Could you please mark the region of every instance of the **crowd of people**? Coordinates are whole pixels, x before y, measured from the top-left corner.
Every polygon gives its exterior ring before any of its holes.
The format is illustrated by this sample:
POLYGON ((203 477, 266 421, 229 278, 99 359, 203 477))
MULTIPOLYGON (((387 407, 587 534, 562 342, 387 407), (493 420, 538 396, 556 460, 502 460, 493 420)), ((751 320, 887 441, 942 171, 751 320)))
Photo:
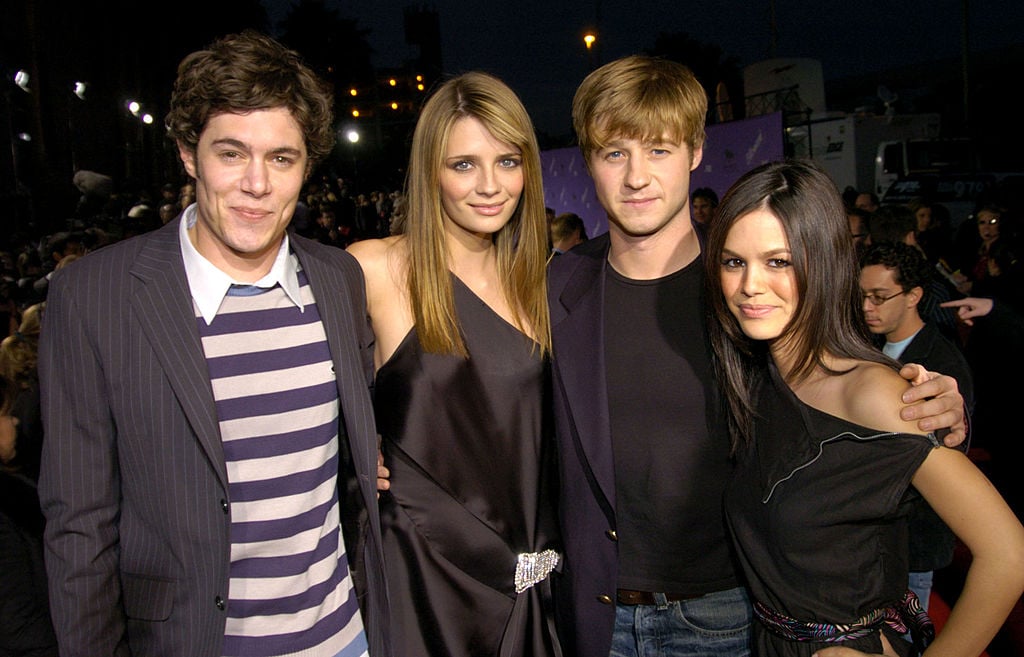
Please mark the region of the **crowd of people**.
POLYGON ((150 194, 84 196, 66 231, 16 247, 6 275, 8 338, 0 345, 4 566, 0 575, 0 641, 10 654, 83 654, 597 657, 678 654, 789 656, 949 654, 974 657, 986 648, 1024 589, 1024 526, 964 451, 983 430, 981 375, 909 349, 934 311, 960 316, 953 349, 968 354, 982 323, 1018 331, 1016 300, 994 294, 991 279, 1016 271, 995 245, 1013 235, 1008 208, 979 208, 974 260, 940 248, 941 211, 867 209, 856 229, 828 175, 809 162, 771 162, 744 175, 723 197, 688 184, 703 154, 708 98, 691 70, 647 55, 624 57, 588 74, 572 100, 573 125, 610 230, 589 238, 577 216, 545 209, 539 151, 531 120, 513 89, 487 73, 468 72, 445 81, 426 101, 413 136, 406 189, 361 191, 317 169, 334 145, 330 92, 297 55, 264 35, 250 32, 220 38, 180 64, 166 123, 188 179, 150 194), (915 561, 913 511, 924 508, 975 555, 962 594, 938 636, 923 610, 934 562, 915 561), (922 301, 942 263, 957 290, 926 311, 922 301), (915 245, 892 254, 873 252, 904 241, 915 245))
MULTIPOLYGON (((866 303, 864 307, 869 319, 892 312, 893 307, 918 314, 925 325, 936 330, 966 363, 970 381, 959 386, 961 390, 973 393, 971 444, 1001 491, 1019 514, 1024 512, 1024 490, 1017 471, 1023 453, 1006 431, 1012 424, 1012 398, 1005 386, 998 385, 1000 369, 1024 364, 1024 345, 1016 328, 1024 316, 1024 227, 1021 222, 1024 199, 1017 190, 994 188, 978 197, 974 211, 958 225, 952 225, 949 211, 942 204, 918 197, 905 204, 875 204, 869 195, 859 195, 847 209, 850 233, 861 240, 858 252, 864 267, 886 260, 890 269, 913 275, 885 288, 900 294, 898 303, 879 297, 877 304, 866 303), (958 317, 957 308, 978 306, 977 298, 997 307, 995 314, 966 323, 958 317), (902 245, 899 255, 878 251, 892 244, 902 245)), ((905 340, 911 338, 915 332, 901 336, 905 340)))

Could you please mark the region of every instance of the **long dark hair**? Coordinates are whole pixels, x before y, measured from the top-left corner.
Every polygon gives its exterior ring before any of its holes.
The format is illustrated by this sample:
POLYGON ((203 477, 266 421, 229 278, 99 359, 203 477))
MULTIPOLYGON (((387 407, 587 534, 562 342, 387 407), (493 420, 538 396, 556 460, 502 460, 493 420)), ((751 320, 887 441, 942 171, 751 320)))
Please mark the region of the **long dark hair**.
POLYGON ((724 387, 730 413, 729 424, 734 449, 751 437, 754 414, 752 392, 766 365, 768 343, 747 338, 726 304, 719 275, 725 241, 730 229, 739 218, 755 210, 765 210, 780 220, 789 245, 799 298, 794 315, 778 339, 787 339, 795 357, 791 380, 799 383, 819 368, 838 375, 824 364, 825 355, 894 364, 873 346, 863 316, 858 264, 842 199, 830 176, 810 161, 789 160, 761 165, 741 177, 724 196, 710 229, 705 254, 707 295, 713 314, 709 328, 719 378, 724 387))

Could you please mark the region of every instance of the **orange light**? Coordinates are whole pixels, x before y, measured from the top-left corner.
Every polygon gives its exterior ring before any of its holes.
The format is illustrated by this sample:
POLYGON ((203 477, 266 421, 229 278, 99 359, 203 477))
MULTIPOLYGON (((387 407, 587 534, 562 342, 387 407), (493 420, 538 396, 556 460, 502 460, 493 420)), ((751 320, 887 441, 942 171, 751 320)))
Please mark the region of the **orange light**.
POLYGON ((351 96, 356 97, 358 94, 358 92, 356 88, 351 88, 349 93, 350 93, 351 96))
POLYGON ((358 118, 360 115, 360 113, 358 109, 353 109, 351 113, 353 117, 354 117, 358 118))
POLYGON ((396 86, 397 82, 396 79, 392 78, 390 79, 389 80, 389 85, 393 87, 396 86))
POLYGON ((592 46, 596 40, 596 36, 591 33, 587 33, 584 37, 584 41, 587 49, 590 50, 592 46))
POLYGON ((423 76, 421 75, 416 75, 415 78, 417 82, 422 82, 423 80, 423 76))
POLYGON ((392 110, 397 110, 399 106, 397 102, 392 102, 391 105, 390 104, 392 110))
POLYGON ((424 85, 421 83, 417 85, 417 89, 420 91, 423 91, 424 89, 424 85))

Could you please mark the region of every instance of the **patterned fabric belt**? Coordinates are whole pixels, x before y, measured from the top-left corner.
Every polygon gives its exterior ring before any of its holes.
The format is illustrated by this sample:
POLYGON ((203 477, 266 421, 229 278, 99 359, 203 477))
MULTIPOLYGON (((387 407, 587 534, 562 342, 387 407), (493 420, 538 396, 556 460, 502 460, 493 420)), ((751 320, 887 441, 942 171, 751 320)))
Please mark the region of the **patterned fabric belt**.
POLYGON ((874 610, 850 624, 838 624, 805 622, 786 616, 756 600, 753 605, 755 617, 773 633, 791 641, 837 643, 867 636, 887 624, 900 634, 911 633, 916 648, 921 653, 934 638, 935 630, 931 620, 921 606, 916 594, 908 589, 902 601, 890 607, 874 610))
POLYGON ((545 579, 558 565, 560 558, 559 553, 550 548, 538 553, 519 553, 514 579, 515 591, 519 594, 545 579))

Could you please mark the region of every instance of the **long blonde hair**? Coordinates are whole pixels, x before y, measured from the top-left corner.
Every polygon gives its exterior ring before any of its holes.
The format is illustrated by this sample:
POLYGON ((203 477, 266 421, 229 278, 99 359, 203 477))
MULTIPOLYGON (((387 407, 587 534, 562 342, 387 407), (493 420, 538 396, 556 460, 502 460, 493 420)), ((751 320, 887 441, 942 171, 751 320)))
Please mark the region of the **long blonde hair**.
POLYGON ((530 327, 543 353, 549 353, 551 341, 546 289, 547 224, 545 215, 539 150, 532 122, 517 95, 500 80, 483 72, 469 72, 447 81, 438 88, 424 105, 414 133, 406 182, 407 214, 405 229, 409 252, 408 285, 417 334, 425 352, 468 355, 456 318, 440 191, 440 174, 452 128, 459 119, 473 117, 480 121, 496 139, 514 146, 521 151, 524 181, 523 193, 511 218, 493 237, 497 255, 498 275, 518 328, 530 327))

